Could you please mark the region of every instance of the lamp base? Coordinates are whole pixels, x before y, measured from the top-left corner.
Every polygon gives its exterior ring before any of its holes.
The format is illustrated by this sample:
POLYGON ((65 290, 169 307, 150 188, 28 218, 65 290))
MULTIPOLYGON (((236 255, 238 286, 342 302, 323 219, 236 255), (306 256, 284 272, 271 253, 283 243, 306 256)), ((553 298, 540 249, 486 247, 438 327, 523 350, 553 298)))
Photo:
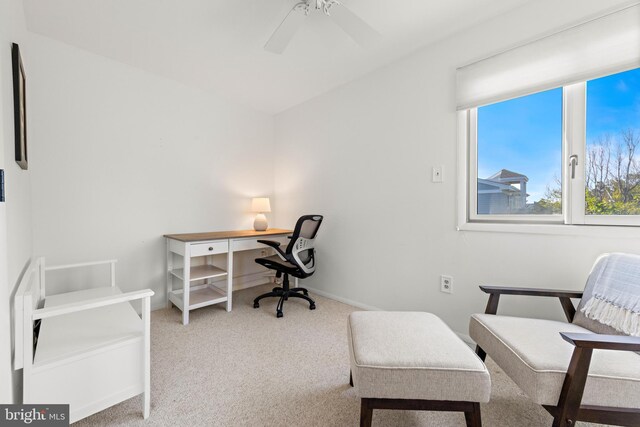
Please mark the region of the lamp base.
POLYGON ((266 231, 268 227, 268 223, 266 217, 263 213, 260 213, 256 215, 253 226, 255 231, 266 231))

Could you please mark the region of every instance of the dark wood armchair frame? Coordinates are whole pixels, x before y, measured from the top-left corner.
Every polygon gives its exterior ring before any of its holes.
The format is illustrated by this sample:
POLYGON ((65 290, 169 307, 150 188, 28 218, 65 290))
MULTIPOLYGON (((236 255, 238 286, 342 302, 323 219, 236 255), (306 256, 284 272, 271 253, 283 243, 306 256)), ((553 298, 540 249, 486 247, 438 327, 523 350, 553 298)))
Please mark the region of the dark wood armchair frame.
MULTIPOLYGON (((554 418, 552 427, 570 427, 575 425, 576 421, 581 421, 624 426, 640 426, 640 409, 581 405, 593 350, 598 349, 624 351, 640 351, 640 338, 621 335, 608 335, 577 333, 559 333, 563 339, 575 346, 558 402, 556 406, 542 405, 554 418)), ((496 315, 499 301, 501 295, 519 295, 549 297, 555 297, 559 299, 568 322, 572 322, 577 310, 570 299, 582 297, 583 293, 579 291, 487 286, 480 286, 481 291, 490 294, 485 313, 496 315)), ((476 352, 483 361, 486 357, 486 352, 477 345, 476 352)))

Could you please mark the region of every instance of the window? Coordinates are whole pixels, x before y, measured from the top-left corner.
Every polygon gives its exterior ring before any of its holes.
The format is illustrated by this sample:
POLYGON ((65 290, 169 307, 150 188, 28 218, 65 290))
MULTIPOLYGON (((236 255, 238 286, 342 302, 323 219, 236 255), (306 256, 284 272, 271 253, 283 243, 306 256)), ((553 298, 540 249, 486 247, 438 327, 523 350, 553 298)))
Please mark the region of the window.
MULTIPOLYGON (((458 224, 462 226, 472 222, 640 225, 640 68, 640 4, 634 4, 606 12, 596 18, 589 18, 531 41, 461 66, 456 71, 456 108, 458 112, 459 172, 458 190, 459 194, 458 224)), ((503 230, 553 230, 553 227, 530 227, 504 226, 503 230)))
POLYGON ((585 215, 640 215, 640 68, 629 71, 586 82, 586 128, 585 215))
POLYGON ((467 110, 468 163, 467 222, 550 222, 570 224, 603 224, 640 225, 640 68, 587 81, 491 104, 467 110))
POLYGON ((561 215, 561 190, 559 186, 561 174, 562 136, 562 89, 556 89, 477 108, 477 155, 476 184, 475 217, 495 215, 561 215))

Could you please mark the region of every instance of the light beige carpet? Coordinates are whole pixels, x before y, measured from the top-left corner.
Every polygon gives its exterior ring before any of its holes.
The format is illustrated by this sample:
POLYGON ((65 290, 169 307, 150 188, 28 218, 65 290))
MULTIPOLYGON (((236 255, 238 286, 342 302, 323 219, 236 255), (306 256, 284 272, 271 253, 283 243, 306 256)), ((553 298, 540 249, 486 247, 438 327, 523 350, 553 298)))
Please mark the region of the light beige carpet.
MULTIPOLYGON (((262 300, 260 309, 252 309, 252 298, 270 289, 267 285, 234 293, 233 311, 228 313, 219 305, 192 311, 189 326, 182 326, 180 312, 175 308, 151 312, 151 415, 145 422, 142 417, 142 398, 134 398, 80 421, 75 425, 203 426, 358 426, 359 402, 354 389, 349 386, 349 360, 347 344, 346 321, 348 314, 357 308, 314 295, 318 309, 310 311, 306 302, 297 299, 285 302, 283 319, 275 318, 276 299, 262 300)), ((552 419, 543 408, 529 401, 502 371, 489 360, 493 386, 491 402, 482 406, 483 425, 489 427, 521 427, 550 426, 552 419)), ((448 413, 375 410, 373 426, 436 426, 449 427, 466 425, 462 413, 448 413)))

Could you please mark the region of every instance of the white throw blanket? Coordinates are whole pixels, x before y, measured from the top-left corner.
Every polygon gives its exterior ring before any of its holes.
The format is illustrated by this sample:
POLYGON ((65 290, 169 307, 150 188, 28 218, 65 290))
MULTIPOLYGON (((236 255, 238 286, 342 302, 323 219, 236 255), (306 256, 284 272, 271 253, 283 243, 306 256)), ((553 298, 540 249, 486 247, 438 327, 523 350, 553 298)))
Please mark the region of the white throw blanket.
POLYGON ((603 268, 599 271, 594 283, 592 296, 587 302, 582 309, 586 317, 607 325, 622 333, 633 336, 640 336, 640 256, 617 253, 609 255, 603 268))

